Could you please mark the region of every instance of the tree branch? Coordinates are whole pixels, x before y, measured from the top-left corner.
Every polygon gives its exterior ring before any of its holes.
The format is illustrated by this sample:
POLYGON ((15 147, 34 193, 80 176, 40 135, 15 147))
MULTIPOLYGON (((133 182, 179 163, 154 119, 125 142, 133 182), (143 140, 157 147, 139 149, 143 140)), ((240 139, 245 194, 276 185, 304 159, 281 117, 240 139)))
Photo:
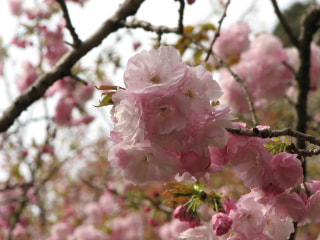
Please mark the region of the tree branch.
POLYGON ((236 128, 238 129, 227 128, 226 130, 231 133, 236 134, 241 136, 256 137, 265 138, 269 138, 283 136, 289 136, 306 141, 315 145, 320 146, 320 139, 314 137, 314 136, 310 135, 288 128, 280 130, 272 130, 268 129, 258 130, 257 128, 249 129, 244 129, 236 128))
MULTIPOLYGON (((319 27, 320 13, 320 7, 315 8, 307 12, 303 19, 301 29, 301 34, 299 38, 300 44, 299 53, 300 65, 296 75, 296 80, 298 84, 298 97, 296 107, 297 121, 296 130, 305 133, 307 129, 308 116, 307 109, 308 94, 310 89, 310 77, 309 75, 311 63, 310 64, 311 49, 310 49, 313 36, 319 27)), ((297 148, 303 149, 307 146, 303 139, 297 138, 297 148)), ((304 171, 304 175, 306 178, 306 161, 304 161, 302 165, 304 171)))
POLYGON ((227 13, 226 15, 227 9, 231 1, 232 0, 228 0, 228 1, 225 6, 224 11, 219 21, 218 22, 218 28, 211 43, 205 59, 205 62, 207 62, 213 50, 212 49, 215 42, 218 38, 220 36, 220 32, 223 20, 224 20, 227 15, 227 13))
POLYGON ((70 33, 73 39, 73 44, 72 46, 77 48, 78 47, 81 45, 81 41, 78 36, 75 30, 75 29, 72 24, 71 21, 67 7, 64 0, 57 0, 63 12, 63 15, 66 22, 66 26, 70 33))
POLYGON ((292 30, 290 26, 289 25, 281 12, 277 3, 277 0, 271 0, 272 4, 274 8, 274 10, 279 20, 287 34, 292 43, 295 47, 299 48, 299 42, 298 38, 294 35, 292 30))
POLYGON ((102 26, 91 36, 81 44, 78 48, 72 49, 64 55, 54 67, 48 72, 40 76, 30 87, 14 100, 14 101, 3 113, 0 119, 0 132, 6 131, 13 123, 18 116, 32 104, 43 96, 48 88, 56 81, 71 74, 70 71, 71 67, 80 59, 95 47, 101 44, 102 41, 111 33, 119 29, 121 26, 119 22, 126 19, 129 16, 135 14, 144 0, 126 0, 119 8, 115 14, 111 18, 104 22, 102 26))

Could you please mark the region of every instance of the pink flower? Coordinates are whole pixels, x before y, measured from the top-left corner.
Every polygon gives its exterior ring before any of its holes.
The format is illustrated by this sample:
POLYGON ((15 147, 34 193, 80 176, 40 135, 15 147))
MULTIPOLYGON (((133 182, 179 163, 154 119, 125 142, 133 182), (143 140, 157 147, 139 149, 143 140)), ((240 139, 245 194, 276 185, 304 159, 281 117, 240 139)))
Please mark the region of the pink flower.
POLYGON ((114 105, 111 111, 112 119, 114 123, 114 129, 111 133, 112 140, 118 144, 109 151, 109 158, 113 166, 120 168, 123 175, 137 183, 142 183, 142 180, 151 180, 164 181, 177 174, 187 173, 199 178, 206 174, 210 166, 209 147, 215 146, 222 149, 227 140, 228 134, 225 128, 230 127, 233 118, 229 113, 229 109, 224 106, 213 106, 212 102, 218 100, 222 93, 221 89, 210 73, 203 67, 189 67, 181 61, 175 49, 171 47, 160 47, 159 49, 148 52, 144 51, 130 59, 124 76, 124 80, 127 88, 125 90, 119 89, 112 97, 114 105), (145 169, 146 175, 138 178, 137 168, 145 169))
POLYGON ((50 65, 52 66, 61 58, 63 54, 67 52, 68 49, 65 44, 63 38, 62 26, 60 26, 54 31, 50 31, 45 27, 41 27, 39 28, 40 32, 45 40, 45 46, 43 55, 50 65))
POLYGON ((67 125, 69 124, 71 120, 71 116, 72 110, 74 106, 74 100, 71 98, 60 98, 57 105, 55 110, 54 121, 59 125, 67 125))
POLYGON ((87 204, 86 204, 84 208, 84 212, 86 213, 87 217, 87 219, 88 223, 97 224, 101 223, 102 219, 102 213, 100 205, 96 202, 91 202, 87 204))
POLYGON ((181 221, 177 219, 173 219, 171 222, 163 224, 159 229, 159 234, 162 240, 167 240, 173 238, 177 238, 179 235, 181 233, 185 230, 189 228, 189 224, 185 222, 181 222, 181 221))
POLYGON ((232 230, 237 234, 243 235, 245 237, 242 239, 255 239, 262 234, 264 229, 266 225, 266 219, 263 212, 265 206, 255 201, 251 194, 248 194, 241 197, 237 203, 237 209, 231 211, 229 215, 233 221, 232 226, 232 230))
POLYGON ((9 7, 11 14, 12 14, 16 16, 20 16, 22 12, 22 6, 23 0, 9 0, 9 7))
MULTIPOLYGON (((136 102, 132 99, 127 98, 120 101, 120 103, 115 105, 112 109, 111 113, 112 115, 112 119, 114 123, 114 127, 113 131, 118 133, 122 140, 127 143, 132 143, 132 144, 144 141, 144 124, 142 120, 142 112, 141 107, 138 102, 136 102)), ((114 139, 113 140, 114 142, 118 142, 114 139)), ((118 91, 117 95, 120 92, 118 91)))
POLYGON ((173 217, 176 218, 177 218, 181 221, 189 222, 190 221, 193 219, 193 215, 192 213, 187 211, 187 210, 184 206, 180 205, 177 207, 176 208, 173 213, 173 217))
POLYGON ((286 220, 282 220, 274 213, 267 212, 266 215, 267 223, 264 230, 264 234, 265 234, 271 238, 269 239, 277 239, 281 240, 282 239, 284 240, 289 238, 290 234, 294 231, 294 227, 292 222, 290 219, 286 220))
MULTIPOLYGON (((282 46, 281 41, 272 35, 268 34, 262 34, 253 40, 250 45, 249 49, 241 54, 239 64, 232 66, 232 70, 243 80, 244 84, 247 88, 249 95, 253 100, 255 107, 263 108, 268 100, 275 100, 285 96, 285 93, 289 85, 293 80, 293 74, 281 63, 287 60, 287 55, 282 46)), ((247 106, 245 103, 246 100, 241 88, 233 81, 232 83, 232 76, 224 69, 219 72, 221 72, 220 80, 222 84, 222 88, 226 93, 225 99, 231 104, 236 113, 247 113, 247 106)))
POLYGON ((95 228, 91 225, 85 225, 83 226, 77 227, 70 238, 70 240, 105 240, 106 238, 106 236, 99 230, 95 228))
POLYGON ((269 185, 272 181, 271 168, 270 162, 271 158, 270 152, 265 148, 263 144, 269 140, 262 139, 239 136, 232 134, 230 134, 228 142, 226 148, 226 153, 225 158, 227 158, 226 162, 231 162, 231 167, 230 165, 231 170, 237 173, 239 177, 244 183, 245 186, 249 188, 258 188, 263 189, 269 185))
POLYGON ((144 227, 142 218, 140 215, 136 214, 131 214, 123 218, 118 217, 118 218, 113 219, 112 224, 112 230, 111 238, 109 239, 115 240, 126 239, 135 240, 146 239, 144 238, 144 234, 143 227, 144 227))
POLYGON ((196 1, 194 0, 187 0, 188 4, 190 4, 190 5, 194 3, 196 1))
MULTIPOLYGON (((213 46, 213 51, 220 57, 230 65, 237 63, 241 53, 246 50, 249 46, 249 40, 248 36, 251 31, 250 28, 246 22, 237 22, 231 26, 227 29, 223 29, 220 31, 220 35, 213 46)), ((212 59, 214 65, 217 66, 219 63, 212 59)))
POLYGON ((309 219, 314 223, 319 223, 320 221, 320 191, 317 191, 311 195, 308 200, 307 208, 307 212, 306 214, 309 219))
POLYGON ((103 214, 105 214, 108 216, 112 216, 112 215, 116 214, 119 209, 120 206, 119 205, 114 197, 110 192, 106 191, 101 197, 100 195, 99 202, 100 208, 103 214))
POLYGON ((72 90, 72 95, 75 101, 79 106, 83 108, 84 107, 86 102, 92 98, 94 91, 94 87, 89 85, 85 86, 78 86, 73 92, 72 90))
POLYGON ((77 119, 74 119, 70 121, 70 126, 77 126, 83 124, 87 125, 92 122, 95 118, 95 117, 90 115, 86 113, 85 113, 81 115, 82 116, 77 119))
POLYGON ((296 186, 301 184, 303 180, 303 170, 301 164, 301 162, 297 159, 297 155, 295 154, 291 154, 283 152, 278 154, 274 155, 271 160, 271 164, 273 168, 273 174, 272 174, 275 180, 276 186, 277 184, 280 188, 284 189, 296 186))
POLYGON ((179 237, 179 239, 198 240, 198 239, 209 240, 217 240, 217 239, 214 235, 212 228, 205 226, 199 226, 197 227, 188 229, 180 234, 179 237))
POLYGON ((191 113, 190 106, 188 103, 188 98, 183 95, 176 95, 170 95, 158 97, 155 97, 147 102, 145 106, 143 117, 146 123, 146 130, 153 134, 163 135, 172 133, 174 131, 179 131, 185 128, 187 121, 188 117, 191 113))
POLYGON ((153 146, 148 143, 144 143, 133 145, 128 145, 120 143, 114 146, 113 146, 109 153, 109 160, 112 166, 119 168, 122 176, 134 183, 141 184, 145 183, 149 181, 157 181, 162 182, 167 181, 180 171, 180 164, 175 155, 160 150, 153 146))
POLYGON ((33 84, 33 82, 37 79, 38 75, 36 71, 36 67, 35 67, 29 62, 24 62, 23 65, 23 76, 20 77, 17 82, 17 87, 20 93, 21 93, 26 89, 33 84))
POLYGON ((62 240, 63 239, 71 233, 71 228, 67 223, 63 222, 59 222, 51 226, 50 233, 51 233, 51 237, 54 237, 60 240, 60 239, 62 240))
POLYGON ((187 65, 182 62, 176 50, 172 47, 166 47, 162 46, 156 50, 151 50, 150 52, 144 51, 136 55, 129 60, 126 70, 124 74, 124 79, 127 91, 139 92, 143 92, 158 91, 161 89, 168 92, 172 92, 173 91, 182 84, 184 75, 187 68, 187 65))
POLYGON ((223 213, 218 213, 214 215, 213 214, 211 221, 212 226, 215 231, 215 232, 217 236, 221 236, 227 233, 231 228, 232 223, 232 219, 227 215, 223 213))
POLYGON ((296 193, 283 192, 272 199, 270 203, 271 204, 271 208, 278 217, 279 215, 280 219, 282 219, 286 220, 289 216, 293 221, 299 222, 297 223, 304 224, 306 221, 306 202, 296 193))

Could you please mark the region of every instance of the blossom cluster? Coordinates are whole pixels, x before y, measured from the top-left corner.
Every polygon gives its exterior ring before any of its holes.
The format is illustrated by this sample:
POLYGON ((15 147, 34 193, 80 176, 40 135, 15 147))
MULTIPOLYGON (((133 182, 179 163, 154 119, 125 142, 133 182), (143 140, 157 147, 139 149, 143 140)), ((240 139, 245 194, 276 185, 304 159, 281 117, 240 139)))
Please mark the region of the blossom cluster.
MULTIPOLYGON (((247 23, 243 22, 238 22, 226 29, 221 30, 220 36, 215 43, 212 50, 230 66, 232 71, 238 75, 242 80, 248 91, 249 96, 251 97, 256 108, 262 108, 266 105, 268 101, 281 99, 287 96, 295 101, 295 90, 291 87, 296 85, 292 69, 296 71, 299 65, 298 49, 294 48, 284 48, 280 39, 273 35, 269 34, 261 34, 250 41, 249 37, 250 29, 247 23)), ((224 68, 219 68, 221 86, 225 93, 223 98, 231 107, 233 112, 237 114, 244 114, 248 113, 248 104, 242 89, 235 81, 232 75, 224 68)), ((311 89, 315 90, 319 87, 320 65, 319 55, 320 49, 317 45, 311 43, 311 64, 310 73, 311 89)), ((211 64, 216 67, 219 66, 218 62, 211 56, 211 64)))
POLYGON ((111 112, 114 125, 114 129, 111 134, 111 138, 116 144, 111 149, 108 157, 114 167, 119 168, 123 176, 134 183, 144 183, 148 181, 166 181, 178 174, 183 177, 192 176, 199 178, 210 172, 210 164, 211 166, 209 147, 213 146, 221 148, 225 145, 228 135, 225 128, 230 126, 232 117, 228 112, 228 108, 217 103, 222 92, 217 82, 212 79, 212 75, 202 66, 191 67, 182 62, 176 51, 173 47, 162 47, 156 50, 143 51, 129 60, 124 76, 125 89, 119 89, 112 97, 114 106, 111 112))

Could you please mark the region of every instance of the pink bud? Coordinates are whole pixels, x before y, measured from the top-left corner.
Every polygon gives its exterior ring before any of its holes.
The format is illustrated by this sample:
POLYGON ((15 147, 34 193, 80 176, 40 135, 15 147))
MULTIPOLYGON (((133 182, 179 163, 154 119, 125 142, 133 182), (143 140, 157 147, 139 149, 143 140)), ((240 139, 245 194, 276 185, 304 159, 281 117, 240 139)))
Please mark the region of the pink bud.
POLYGON ((213 216, 211 221, 213 229, 213 231, 214 229, 217 236, 221 236, 225 234, 230 230, 232 223, 232 219, 227 215, 223 213, 218 213, 214 215, 213 216))
POLYGON ((194 0, 187 0, 188 4, 190 4, 190 5, 194 3, 196 1, 194 0))

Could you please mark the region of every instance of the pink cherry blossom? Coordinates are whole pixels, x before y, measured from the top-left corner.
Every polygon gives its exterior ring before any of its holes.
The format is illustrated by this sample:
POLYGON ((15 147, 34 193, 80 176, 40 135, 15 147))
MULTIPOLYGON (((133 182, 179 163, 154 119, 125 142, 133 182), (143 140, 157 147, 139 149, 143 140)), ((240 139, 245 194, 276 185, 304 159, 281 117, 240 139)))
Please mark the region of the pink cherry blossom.
POLYGON ((146 123, 146 130, 153 134, 163 135, 168 134, 176 130, 177 131, 184 129, 187 123, 188 115, 192 114, 191 113, 190 106, 188 103, 188 98, 183 95, 172 95, 157 97, 155 97, 146 103, 144 111, 143 117, 146 123))
POLYGON ((272 207, 271 208, 277 216, 278 216, 282 219, 286 220, 289 216, 293 221, 299 222, 297 223, 303 224, 307 221, 306 214, 306 205, 307 203, 298 194, 294 192, 291 193, 287 191, 276 196, 272 199, 270 203, 272 207))
POLYGON ((216 147, 221 148, 226 144, 228 135, 226 128, 232 126, 230 121, 234 119, 229 113, 228 107, 219 105, 215 106, 212 102, 217 101, 222 94, 221 89, 216 81, 212 79, 212 75, 202 66, 190 67, 183 63, 173 47, 160 47, 159 49, 148 52, 144 51, 130 59, 124 77, 127 89, 118 89, 116 93, 112 95, 114 105, 111 111, 111 117, 114 123, 114 128, 110 135, 112 140, 118 145, 113 147, 109 153, 109 158, 113 165, 118 167, 123 175, 137 183, 143 180, 154 180, 163 181, 177 174, 183 175, 186 173, 197 178, 204 176, 210 169, 210 158, 209 147, 216 147), (136 171, 140 168, 145 169, 146 175, 138 180, 136 171), (152 171, 156 173, 151 176, 152 171))
POLYGON ((103 218, 102 212, 100 206, 97 202, 90 202, 84 206, 84 211, 87 217, 86 221, 87 223, 96 224, 100 224, 102 221, 102 216, 103 218))
POLYGON ((319 223, 320 221, 320 191, 317 191, 311 195, 308 200, 307 209, 307 210, 306 214, 309 219, 314 223, 319 223))
POLYGON ((227 215, 223 213, 218 213, 214 215, 213 214, 211 221, 213 229, 214 230, 216 235, 219 236, 223 235, 227 233, 228 233, 231 228, 232 223, 232 219, 227 215))
POLYGON ((277 213, 270 214, 272 213, 268 212, 266 214, 267 223, 264 230, 264 234, 265 234, 271 238, 269 239, 274 239, 285 240, 289 238, 290 234, 294 231, 294 227, 292 222, 290 219, 286 220, 282 220, 275 214, 277 213))
POLYGON ((297 155, 295 154, 291 154, 283 152, 278 154, 274 155, 271 160, 271 164, 273 168, 273 176, 277 185, 281 188, 284 189, 292 187, 294 187, 301 184, 303 180, 303 170, 301 164, 301 162, 297 159, 297 155))
POLYGON ((68 49, 65 44, 63 38, 63 34, 62 32, 63 26, 59 26, 55 31, 51 31, 49 30, 44 26, 43 26, 39 28, 41 34, 45 40, 45 46, 43 54, 44 58, 48 61, 48 63, 52 66, 60 59, 63 54, 67 52, 68 49))
POLYGON ((37 79, 38 75, 36 69, 37 68, 33 66, 31 62, 24 62, 23 65, 23 74, 18 80, 16 84, 19 91, 21 93, 30 86, 31 86, 33 82, 37 79))
POLYGON ((144 143, 133 145, 128 145, 121 143, 119 143, 112 148, 109 153, 109 160, 112 166, 114 166, 120 169, 120 173, 127 179, 133 182, 138 184, 142 184, 151 181, 161 181, 159 182, 167 181, 180 171, 180 164, 176 156, 172 154, 162 151, 153 146, 148 143, 144 143))
MULTIPOLYGON (((270 164, 271 156, 270 152, 265 148, 263 144, 267 142, 267 139, 261 139, 235 135, 236 134, 230 134, 227 144, 222 150, 221 154, 217 154, 217 150, 211 151, 214 155, 211 157, 215 165, 222 167, 223 163, 227 163, 230 162, 230 167, 232 171, 236 172, 239 177, 244 183, 245 186, 249 188, 258 188, 263 189, 269 186, 269 184, 273 182, 271 171, 272 169, 270 164), (214 160, 221 155, 226 159, 219 163, 220 160, 214 160)), ((246 126, 238 125, 244 127, 246 126)))
POLYGON ((101 210, 103 214, 110 216, 114 215, 115 214, 119 211, 119 207, 120 207, 113 195, 109 192, 107 191, 102 195, 100 196, 99 200, 100 210, 101 210))
POLYGON ((120 217, 113 219, 112 223, 112 229, 113 229, 112 233, 110 237, 110 240, 115 240, 124 239, 137 240, 144 239, 144 233, 143 229, 144 225, 142 217, 138 214, 137 213, 135 214, 131 214, 125 217, 120 217))
POLYGON ((171 92, 181 85, 187 68, 187 65, 183 63, 178 55, 176 50, 172 47, 166 47, 162 46, 157 50, 151 50, 150 52, 144 51, 136 55, 129 60, 126 70, 124 74, 124 81, 126 86, 127 91, 142 92, 158 91, 162 89, 165 91, 171 92))
MULTIPOLYGON (((279 39, 269 34, 262 34, 253 40, 250 45, 249 49, 241 54, 239 64, 232 66, 232 70, 242 79, 248 91, 249 95, 253 100, 255 107, 263 108, 267 101, 278 99, 285 96, 285 93, 289 85, 293 80, 293 74, 283 65, 283 61, 287 61, 287 55, 279 39)), ((222 84, 222 89, 226 92, 225 99, 228 103, 230 103, 235 113, 246 113, 248 109, 244 95, 241 91, 243 91, 236 83, 234 80, 232 83, 232 77, 225 69, 220 70, 221 75, 220 80, 222 84)))
POLYGON ((74 106, 74 100, 71 98, 60 98, 57 105, 56 106, 54 118, 55 123, 56 123, 59 125, 67 125, 69 124, 71 120, 71 116, 72 110, 74 106))
POLYGON ((70 234, 72 229, 71 228, 67 223, 63 222, 59 222, 53 225, 52 226, 50 230, 51 237, 57 239, 57 240, 61 240, 63 239, 70 234))
POLYGON ((249 194, 248 194, 241 197, 237 203, 237 210, 231 210, 229 215, 232 219, 233 223, 232 225, 232 229, 234 232, 244 236, 243 240, 244 239, 257 239, 258 236, 262 235, 264 229, 266 225, 266 219, 264 215, 263 209, 264 209, 263 205, 254 200, 254 198, 249 194))
POLYGON ((114 127, 113 131, 118 133, 122 140, 128 143, 133 143, 142 142, 144 139, 144 125, 141 119, 142 116, 141 107, 138 102, 136 102, 132 99, 123 99, 120 103, 114 106, 111 112, 112 116, 112 119, 114 123, 114 127))
POLYGON ((9 9, 11 13, 12 14, 16 16, 20 16, 22 12, 22 8, 23 0, 9 0, 9 9))
POLYGON ((211 228, 207 226, 199 226, 197 227, 188 229, 180 234, 179 237, 179 239, 196 240, 200 239, 207 240, 218 240, 218 237, 215 236, 213 231, 212 228, 211 228))
POLYGON ((70 240, 105 240, 106 238, 106 236, 99 230, 95 228, 91 225, 82 225, 84 226, 77 227, 70 238, 70 240))
POLYGON ((159 229, 159 234, 162 240, 174 239, 178 237, 180 233, 181 233, 187 229, 189 228, 189 224, 185 222, 183 222, 178 219, 174 219, 167 223, 162 225, 159 229))
MULTIPOLYGON (((231 65, 239 59, 240 54, 244 51, 249 47, 249 40, 248 36, 251 31, 250 28, 246 22, 237 22, 229 27, 228 29, 223 29, 220 31, 220 35, 217 39, 213 46, 213 51, 220 57, 225 61, 231 65)), ((217 66, 218 62, 212 59, 213 65, 217 66)))
POLYGON ((190 5, 194 3, 196 0, 187 0, 188 4, 190 4, 190 5))

